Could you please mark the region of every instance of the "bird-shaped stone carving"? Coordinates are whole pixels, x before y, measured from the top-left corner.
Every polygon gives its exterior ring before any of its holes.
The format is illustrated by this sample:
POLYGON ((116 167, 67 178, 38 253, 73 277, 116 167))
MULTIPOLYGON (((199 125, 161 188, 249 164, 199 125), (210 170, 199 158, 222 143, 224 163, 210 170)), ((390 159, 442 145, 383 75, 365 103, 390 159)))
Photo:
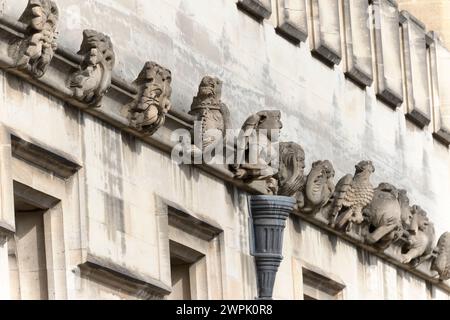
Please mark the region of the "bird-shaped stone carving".
POLYGON ((364 221, 363 210, 366 206, 370 204, 373 198, 374 192, 374 188, 370 181, 370 178, 375 169, 371 161, 362 161, 355 166, 356 170, 353 177, 349 174, 340 179, 336 187, 334 195, 333 208, 330 219, 331 226, 340 229, 346 228, 346 231, 349 231, 353 223, 360 224, 364 221))

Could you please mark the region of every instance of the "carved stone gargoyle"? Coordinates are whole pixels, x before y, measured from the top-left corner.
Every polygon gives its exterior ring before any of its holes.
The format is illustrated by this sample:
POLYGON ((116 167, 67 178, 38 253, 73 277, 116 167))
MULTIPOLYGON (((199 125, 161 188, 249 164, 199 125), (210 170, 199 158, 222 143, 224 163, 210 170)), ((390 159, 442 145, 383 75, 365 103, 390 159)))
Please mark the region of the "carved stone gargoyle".
POLYGON ((115 64, 115 55, 111 39, 107 36, 99 32, 92 30, 84 30, 83 35, 83 41, 78 54, 83 56, 83 61, 80 70, 71 75, 69 82, 69 88, 72 89, 74 97, 78 100, 89 105, 91 107, 100 107, 101 101, 103 97, 111 85, 112 71, 115 64))
POLYGON ((412 266, 416 266, 431 258, 432 258, 434 240, 435 240, 434 224, 428 219, 427 214, 423 209, 418 206, 413 206, 412 209, 413 217, 409 233, 406 240, 406 244, 402 248, 401 262, 407 264, 412 262, 412 266))
POLYGON ((9 55, 15 59, 15 64, 17 68, 27 70, 34 78, 40 78, 45 74, 57 48, 57 25, 59 17, 59 12, 55 2, 51 0, 29 0, 28 5, 19 19, 19 21, 27 25, 25 34, 25 38, 13 43, 9 49, 9 55))
POLYGON ((299 201, 303 204, 303 188, 305 184, 304 167, 305 169, 305 154, 303 148, 298 144, 294 142, 282 142, 279 144, 280 162, 279 170, 276 176, 279 185, 278 194, 279 195, 297 198, 297 205, 299 201))
POLYGON ((312 164, 312 168, 306 179, 306 183, 303 190, 302 199, 298 201, 299 208, 302 213, 313 214, 318 212, 328 204, 335 190, 335 186, 334 181, 335 171, 331 162, 327 160, 323 161, 317 161, 312 164))
POLYGON ((375 169, 371 161, 362 161, 354 167, 356 170, 354 176, 349 174, 343 177, 337 184, 333 198, 332 210, 330 216, 330 225, 339 229, 344 229, 348 232, 353 224, 361 224, 364 220, 362 211, 372 200, 374 192, 374 189, 370 181, 370 178, 375 169))
POLYGON ((128 116, 130 122, 130 126, 135 128, 148 136, 152 135, 164 124, 166 115, 171 108, 171 103, 170 99, 172 90, 171 85, 171 71, 153 62, 147 62, 134 83, 138 90, 137 100, 130 105, 128 116))
POLYGON ((194 97, 189 114, 194 116, 197 121, 201 122, 201 132, 193 132, 194 137, 193 141, 197 141, 194 136, 201 133, 202 139, 199 139, 199 145, 194 145, 200 150, 204 150, 209 147, 214 147, 222 138, 222 142, 225 142, 226 130, 230 128, 230 113, 228 107, 221 101, 222 87, 222 81, 217 78, 209 76, 205 76, 200 83, 197 95, 194 97))
POLYGON ((254 181, 261 180, 265 181, 267 193, 276 195, 278 190, 278 183, 274 176, 278 173, 279 158, 279 154, 278 150, 279 146, 277 142, 280 130, 282 129, 281 115, 281 111, 261 111, 249 117, 245 122, 239 134, 237 145, 237 155, 236 164, 230 165, 230 169, 235 175, 235 179, 243 180, 246 184, 254 181))
POLYGON ((435 249, 433 253, 435 257, 433 259, 431 265, 431 270, 436 271, 439 275, 439 279, 442 281, 450 280, 450 232, 446 232, 441 236, 435 249))
POLYGON ((375 190, 373 198, 370 204, 364 210, 364 215, 366 218, 368 225, 368 232, 365 237, 366 242, 377 247, 382 250, 386 249, 390 245, 399 238, 399 232, 402 228, 402 212, 399 200, 399 192, 393 185, 386 183, 381 183, 375 190))

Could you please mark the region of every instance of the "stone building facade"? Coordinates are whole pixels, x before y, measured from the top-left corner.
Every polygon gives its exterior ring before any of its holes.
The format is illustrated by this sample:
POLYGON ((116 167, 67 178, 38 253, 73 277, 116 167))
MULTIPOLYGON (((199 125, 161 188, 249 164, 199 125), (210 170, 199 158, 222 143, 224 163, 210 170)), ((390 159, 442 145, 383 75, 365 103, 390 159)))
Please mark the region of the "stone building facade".
MULTIPOLYGON (((450 141, 450 53, 438 36, 412 15, 399 10, 396 0, 91 0, 0 0, 0 299, 255 299, 258 295, 258 274, 255 265, 255 235, 248 195, 274 193, 297 198, 297 206, 287 220, 283 238, 282 255, 273 290, 273 299, 450 299, 450 291, 450 173, 449 149, 450 141), (277 183, 276 189, 264 184, 269 180, 243 181, 227 164, 177 164, 172 158, 175 130, 192 131, 196 117, 220 131, 254 123, 254 128, 281 114, 281 142, 296 142, 282 146, 292 158, 280 159, 286 171, 266 175, 277 183)), ((200 150, 215 139, 210 139, 195 146, 200 150)))

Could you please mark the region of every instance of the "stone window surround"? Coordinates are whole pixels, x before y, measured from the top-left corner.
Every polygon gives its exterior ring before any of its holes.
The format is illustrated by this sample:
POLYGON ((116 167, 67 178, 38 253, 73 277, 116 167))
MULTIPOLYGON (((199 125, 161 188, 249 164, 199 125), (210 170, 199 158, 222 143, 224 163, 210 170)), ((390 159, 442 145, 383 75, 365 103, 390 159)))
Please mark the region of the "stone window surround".
POLYGON ((225 299, 225 292, 223 275, 225 271, 223 259, 224 254, 223 249, 225 247, 223 230, 219 226, 204 220, 193 212, 184 208, 176 203, 155 195, 155 200, 157 204, 157 222, 159 238, 161 280, 165 283, 171 283, 170 264, 170 260, 171 254, 180 255, 184 261, 192 263, 189 271, 190 275, 191 295, 191 300, 206 299, 225 299))

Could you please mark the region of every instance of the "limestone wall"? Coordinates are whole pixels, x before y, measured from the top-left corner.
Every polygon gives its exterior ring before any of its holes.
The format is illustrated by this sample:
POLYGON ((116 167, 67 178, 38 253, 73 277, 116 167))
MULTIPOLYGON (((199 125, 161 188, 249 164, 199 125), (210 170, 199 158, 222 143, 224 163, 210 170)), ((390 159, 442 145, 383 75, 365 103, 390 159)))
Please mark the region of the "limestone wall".
MULTIPOLYGON (((59 45, 74 53, 78 51, 84 28, 106 32, 113 40, 117 61, 114 73, 129 83, 135 79, 145 61, 153 60, 173 71, 172 102, 176 111, 187 112, 203 75, 215 75, 224 81, 222 100, 230 107, 233 126, 238 129, 249 114, 266 109, 281 109, 284 126, 282 140, 299 142, 305 149, 308 169, 313 161, 326 158, 333 162, 337 177, 352 172, 358 160, 371 159, 375 166, 374 184, 387 181, 408 190, 411 200, 426 209, 435 224, 437 236, 450 228, 450 197, 450 171, 448 157, 449 100, 445 89, 448 85, 449 51, 415 19, 407 14, 399 15, 393 0, 374 0, 366 7, 362 1, 326 1, 288 2, 299 7, 292 16, 302 32, 296 34, 302 41, 296 42, 277 27, 284 20, 282 2, 272 1, 272 13, 268 19, 258 19, 245 13, 232 0, 101 0, 93 1, 57 0, 60 10, 59 45)), ((3 72, 1 79, 1 121, 5 131, 77 163, 81 169, 65 180, 3 153, 2 160, 12 162, 12 178, 62 201, 65 258, 62 267, 65 288, 57 289, 69 298, 148 298, 148 291, 132 289, 127 293, 117 288, 118 280, 105 281, 89 267, 86 273, 81 266, 94 257, 118 272, 166 290, 170 289, 168 205, 187 213, 221 231, 216 239, 219 253, 207 261, 207 281, 211 289, 198 290, 199 298, 252 299, 257 295, 254 264, 251 254, 246 192, 194 166, 179 166, 171 162, 170 155, 90 112, 86 113, 13 75, 3 72)), ((286 232, 284 256, 275 287, 275 298, 302 298, 300 265, 304 262, 336 277, 347 288, 342 292, 345 299, 424 298, 448 298, 449 294, 422 279, 306 222, 292 216, 286 232)), ((17 19, 27 4, 26 0, 0 0, 1 12, 17 19)), ((7 251, 1 248, 0 271, 6 269, 7 251)), ((9 292, 0 287, 2 298, 9 298, 9 292)), ((212 245, 198 251, 215 252, 212 245)))

